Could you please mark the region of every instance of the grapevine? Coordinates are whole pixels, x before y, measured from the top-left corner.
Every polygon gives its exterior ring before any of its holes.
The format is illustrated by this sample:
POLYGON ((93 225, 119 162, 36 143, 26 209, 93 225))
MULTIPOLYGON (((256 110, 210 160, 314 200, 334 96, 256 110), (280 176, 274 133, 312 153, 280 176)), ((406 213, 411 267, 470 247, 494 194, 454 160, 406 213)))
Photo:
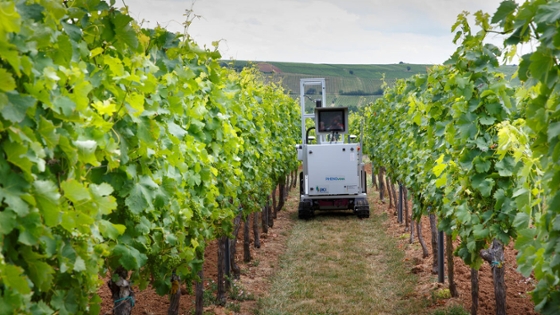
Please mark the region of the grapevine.
MULTIPOLYGON (((414 192, 414 210, 416 218, 431 211, 438 216, 440 229, 461 239, 455 253, 476 270, 482 263, 481 251, 497 240, 503 245, 513 241, 519 251, 518 262, 521 270, 527 277, 533 272, 539 283, 532 295, 538 311, 551 314, 557 311, 558 273, 555 268, 554 234, 556 187, 554 181, 556 169, 554 150, 557 136, 553 111, 557 97, 554 91, 555 82, 549 82, 557 71, 556 60, 551 54, 539 59, 544 48, 523 57, 518 76, 526 85, 514 88, 497 70, 502 50, 491 44, 484 43, 486 35, 499 26, 491 23, 501 23, 505 33, 514 32, 505 44, 512 45, 531 39, 527 32, 539 32, 534 37, 544 40, 541 32, 553 22, 550 13, 556 4, 527 3, 518 8, 514 1, 504 1, 492 19, 482 12, 475 13, 476 23, 482 30, 475 34, 467 21, 467 13, 461 14, 453 28, 461 44, 444 65, 432 67, 426 74, 399 81, 379 100, 366 109, 366 147, 375 164, 385 166, 389 174, 402 182, 414 192), (537 12, 535 23, 544 23, 535 27, 521 23, 522 12, 537 12), (532 71, 542 74, 540 83, 529 76, 532 71), (546 73, 542 72, 545 60, 551 61, 546 73)), ((514 54, 513 50, 505 50, 505 58, 514 54)), ((492 261, 492 265, 503 265, 502 261, 492 261)))
POLYGON ((99 313, 101 299, 96 294, 106 271, 122 268, 132 272, 131 280, 143 288, 150 284, 161 294, 169 293, 171 276, 174 271, 183 279, 193 278, 202 265, 196 255, 207 241, 231 231, 232 220, 241 203, 263 202, 261 187, 266 187, 298 166, 293 149, 295 134, 284 131, 278 121, 297 126, 297 104, 275 86, 263 84, 253 71, 236 73, 219 65, 220 52, 201 48, 188 37, 161 29, 143 29, 123 10, 119 10, 104 1, 43 1, 0 2, 0 144, 1 202, 0 221, 0 309, 6 314, 60 314, 99 313))

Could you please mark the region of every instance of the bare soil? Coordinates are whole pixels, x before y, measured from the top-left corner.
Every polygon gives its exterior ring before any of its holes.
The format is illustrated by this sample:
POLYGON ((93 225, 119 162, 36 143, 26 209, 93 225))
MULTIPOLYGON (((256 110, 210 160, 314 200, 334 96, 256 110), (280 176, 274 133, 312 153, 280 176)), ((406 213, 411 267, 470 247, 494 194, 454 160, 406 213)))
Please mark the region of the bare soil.
MULTIPOLYGON (((389 209, 388 199, 384 204, 377 199, 376 207, 382 211, 386 211, 391 217, 387 222, 386 232, 392 234, 395 238, 399 238, 399 249, 406 252, 406 259, 413 261, 415 265, 411 271, 417 274, 419 278, 416 294, 421 295, 428 299, 433 300, 432 306, 434 309, 456 305, 461 305, 470 312, 472 302, 471 291, 471 268, 464 263, 459 257, 454 257, 454 274, 459 294, 459 298, 439 299, 433 299, 433 295, 437 289, 448 287, 447 276, 445 284, 439 284, 437 274, 431 274, 433 258, 432 254, 430 225, 428 217, 423 217, 421 222, 422 226, 422 234, 431 255, 423 260, 421 247, 416 236, 413 244, 409 244, 409 231, 405 229, 404 224, 399 224, 393 208, 389 209)), ((516 256, 517 252, 510 243, 505 249, 505 265, 506 270, 505 277, 507 294, 506 298, 507 310, 507 315, 534 315, 539 314, 534 311, 534 304, 527 293, 534 288, 534 279, 524 277, 517 271, 516 256)), ((491 267, 485 262, 479 271, 479 315, 488 315, 495 314, 495 298, 491 267)), ((457 246, 457 240, 453 246, 457 246)))
MULTIPOLYGON (((268 292, 269 282, 281 255, 285 252, 287 240, 292 226, 296 222, 292 216, 297 209, 298 196, 292 188, 290 195, 283 211, 278 212, 273 228, 269 228, 268 233, 260 233, 261 248, 256 249, 254 245, 254 237, 252 233, 252 220, 250 221, 251 231, 251 251, 252 261, 248 263, 243 263, 243 228, 239 232, 236 247, 236 259, 241 269, 241 276, 237 285, 245 291, 246 295, 253 296, 250 300, 232 302, 239 305, 240 313, 235 313, 226 307, 212 306, 205 307, 205 314, 253 314, 258 298, 263 296, 268 292)), ((135 291, 136 303, 131 315, 166 315, 169 304, 169 297, 157 295, 153 289, 149 288, 143 291, 135 291)), ((213 290, 217 277, 217 241, 211 241, 206 248, 204 266, 204 290, 213 290)), ((186 288, 183 286, 180 304, 181 315, 193 314, 195 296, 188 294, 186 288)), ((112 314, 112 307, 111 293, 105 284, 98 292, 103 301, 101 314, 112 314)))
POLYGON ((257 65, 260 71, 266 73, 282 73, 282 71, 277 67, 269 63, 261 63, 263 62, 257 64, 257 65))
MULTIPOLYGON (((253 314, 258 299, 265 296, 269 289, 271 277, 274 273, 279 260, 286 249, 286 244, 291 228, 295 224, 298 198, 296 189, 292 189, 284 210, 279 212, 273 228, 266 234, 261 234, 261 245, 259 249, 253 247, 253 236, 251 235, 251 253, 253 260, 249 263, 243 263, 243 229, 240 230, 236 247, 236 258, 242 271, 241 278, 237 285, 254 298, 246 301, 233 301, 237 307, 225 307, 209 306, 205 308, 205 314, 253 314), (233 309, 240 310, 235 313, 233 309)), ((471 306, 470 268, 463 263, 460 258, 455 257, 455 279, 459 292, 459 298, 440 299, 433 297, 437 289, 447 287, 447 284, 437 284, 437 276, 431 273, 432 256, 422 259, 422 251, 416 237, 414 244, 409 244, 404 225, 397 224, 395 209, 388 209, 388 200, 384 203, 380 202, 376 191, 369 191, 376 196, 374 204, 370 205, 371 211, 386 212, 389 216, 386 225, 386 232, 399 239, 399 245, 397 249, 406 252, 405 260, 411 260, 415 265, 410 272, 416 273, 419 278, 416 295, 430 301, 430 306, 433 310, 461 304, 469 311, 471 306)), ((511 245, 505 249, 507 298, 507 315, 535 315, 534 306, 527 292, 534 288, 533 278, 525 278, 516 271, 515 252, 511 245)), ((158 296, 152 289, 136 292, 136 303, 132 315, 166 315, 170 298, 158 296)), ((483 315, 495 314, 494 295, 490 265, 484 264, 479 271, 480 298, 478 314, 483 315)), ((217 277, 217 244, 213 242, 207 247, 204 264, 205 290, 211 290, 217 277)), ((194 296, 188 294, 184 287, 181 299, 180 314, 194 314, 194 296)), ((112 314, 112 303, 110 293, 106 284, 98 291, 103 301, 101 314, 112 314)), ((422 222, 423 235, 431 254, 429 219, 423 217, 422 222)))

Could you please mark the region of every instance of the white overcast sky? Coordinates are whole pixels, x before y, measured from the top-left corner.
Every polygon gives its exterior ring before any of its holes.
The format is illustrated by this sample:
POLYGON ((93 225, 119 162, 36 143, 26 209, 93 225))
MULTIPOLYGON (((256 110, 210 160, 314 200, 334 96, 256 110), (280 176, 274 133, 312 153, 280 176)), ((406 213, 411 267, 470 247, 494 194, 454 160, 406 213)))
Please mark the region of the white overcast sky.
MULTIPOLYGON (((451 28, 458 14, 464 11, 474 12, 481 10, 492 15, 497 9, 501 0, 198 0, 193 4, 193 0, 125 0, 130 15, 146 27, 154 27, 158 24, 174 32, 182 32, 186 9, 192 8, 200 18, 194 20, 189 29, 189 34, 201 46, 211 47, 212 41, 220 41, 219 49, 224 59, 260 61, 277 61, 342 64, 391 64, 401 62, 419 64, 442 64, 455 50, 451 28)), ((496 38, 495 43, 499 45, 502 41, 496 38)))

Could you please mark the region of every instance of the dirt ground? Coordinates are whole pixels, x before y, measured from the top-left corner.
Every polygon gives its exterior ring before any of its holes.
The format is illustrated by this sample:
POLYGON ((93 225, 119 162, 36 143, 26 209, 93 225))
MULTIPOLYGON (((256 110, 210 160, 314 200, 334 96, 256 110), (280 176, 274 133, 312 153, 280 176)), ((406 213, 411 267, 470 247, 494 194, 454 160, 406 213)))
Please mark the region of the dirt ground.
MULTIPOLYGON (((254 298, 242 301, 232 301, 239 305, 240 311, 235 313, 228 306, 224 307, 212 306, 205 307, 205 314, 253 314, 257 299, 267 293, 270 279, 281 256, 285 252, 287 240, 292 226, 296 222, 293 217, 294 212, 297 211, 297 194, 291 193, 283 211, 278 212, 277 217, 274 221, 274 226, 265 233, 260 234, 261 247, 258 249, 253 246, 254 242, 252 231, 252 220, 250 221, 251 231, 251 251, 252 261, 248 263, 243 263, 243 228, 239 232, 236 248, 236 259, 241 269, 240 281, 236 281, 236 285, 243 290, 245 294, 254 298)), ((153 289, 149 288, 143 291, 135 291, 136 302, 131 315, 167 315, 167 309, 169 305, 169 296, 162 297, 157 295, 153 289)), ((205 261, 203 266, 205 279, 204 284, 205 290, 210 290, 215 287, 217 276, 217 242, 213 241, 207 247, 205 253, 205 261)), ((180 305, 180 315, 194 314, 194 295, 189 295, 183 287, 180 305)), ((105 284, 98 292, 103 301, 100 315, 107 315, 112 314, 112 302, 109 290, 105 284)))
MULTIPOLYGON (((405 230, 404 224, 398 224, 394 209, 389 209, 388 201, 382 204, 377 198, 376 207, 382 211, 386 211, 390 216, 390 221, 388 219, 386 232, 392 234, 399 239, 399 249, 406 251, 406 259, 412 260, 417 265, 410 270, 419 276, 419 282, 417 288, 417 294, 429 299, 438 288, 448 288, 447 276, 445 284, 439 284, 437 275, 431 273, 433 260, 431 253, 431 237, 429 217, 422 217, 422 235, 430 253, 429 257, 423 259, 421 247, 416 236, 413 244, 409 244, 409 232, 405 230)), ((506 298, 507 310, 507 315, 535 315, 534 304, 527 293, 534 288, 534 279, 524 277, 517 272, 516 257, 517 252, 511 244, 505 248, 505 277, 507 294, 506 298)), ((471 285, 470 268, 458 257, 454 257, 454 274, 459 294, 458 298, 443 299, 435 301, 433 309, 454 305, 463 305, 466 310, 470 311, 472 301, 471 294, 471 285)), ((496 314, 493 282, 491 269, 488 263, 484 263, 479 272, 479 315, 489 315, 496 314)))
MULTIPOLYGON (((233 301, 237 307, 223 307, 209 306, 205 308, 205 314, 253 314, 258 298, 267 295, 270 280, 281 256, 285 251, 291 228, 295 223, 294 214, 297 210, 297 194, 293 188, 284 211, 279 212, 273 228, 266 234, 261 234, 261 249, 256 249, 251 245, 253 260, 247 264, 243 263, 243 229, 239 232, 236 255, 242 272, 240 281, 236 285, 242 290, 255 298, 243 301, 233 301)), ((432 298, 436 289, 448 286, 437 283, 437 276, 431 273, 432 256, 422 259, 421 248, 416 237, 414 244, 408 243, 404 226, 397 223, 394 209, 389 209, 389 202, 382 203, 376 198, 376 203, 371 205, 372 211, 388 213, 389 217, 386 224, 386 231, 399 240, 399 250, 405 251, 407 260, 412 260, 416 265, 410 270, 419 277, 416 296, 431 301, 431 309, 436 309, 459 304, 470 310, 471 303, 470 278, 470 268, 463 263, 460 258, 455 257, 455 278, 460 294, 459 298, 441 299, 432 298)), ((506 266, 507 306, 507 315, 532 315, 537 313, 533 311, 534 306, 527 293, 533 288, 534 280, 525 278, 516 271, 515 257, 516 252, 510 245, 505 252, 506 266)), ((158 296, 152 289, 136 292, 136 303, 132 315, 166 315, 170 298, 158 296)), ((479 287, 480 293, 478 314, 483 315, 495 314, 494 296, 491 271, 488 264, 484 264, 479 271, 479 287)), ((211 289, 217 277, 217 248, 214 241, 207 247, 204 267, 205 289, 211 289)), ((194 306, 194 296, 187 294, 181 296, 180 314, 193 314, 194 306)), ((102 314, 112 314, 112 303, 109 291, 105 285, 98 291, 103 300, 102 314)), ((427 217, 422 219, 422 227, 424 239, 431 254, 431 244, 429 222, 427 217)))

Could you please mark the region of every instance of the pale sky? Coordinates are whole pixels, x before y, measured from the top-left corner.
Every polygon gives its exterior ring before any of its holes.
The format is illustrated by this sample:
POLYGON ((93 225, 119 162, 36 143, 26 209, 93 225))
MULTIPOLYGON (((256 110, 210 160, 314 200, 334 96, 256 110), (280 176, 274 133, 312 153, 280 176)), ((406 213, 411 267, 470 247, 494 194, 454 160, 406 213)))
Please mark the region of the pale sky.
MULTIPOLYGON (((213 41, 220 41, 219 49, 224 59, 259 61, 277 61, 342 64, 392 64, 402 62, 416 64, 442 64, 455 50, 451 28, 458 14, 464 11, 474 12, 481 10, 493 15, 502 0, 212 0, 187 0, 125 0, 130 15, 146 27, 154 27, 158 24, 174 32, 183 32, 183 23, 186 19, 185 12, 192 7, 198 18, 193 21, 188 32, 198 45, 210 47, 213 41)), ((502 39, 494 38, 493 43, 501 46, 502 39)), ((117 0, 117 7, 123 4, 117 0)))

